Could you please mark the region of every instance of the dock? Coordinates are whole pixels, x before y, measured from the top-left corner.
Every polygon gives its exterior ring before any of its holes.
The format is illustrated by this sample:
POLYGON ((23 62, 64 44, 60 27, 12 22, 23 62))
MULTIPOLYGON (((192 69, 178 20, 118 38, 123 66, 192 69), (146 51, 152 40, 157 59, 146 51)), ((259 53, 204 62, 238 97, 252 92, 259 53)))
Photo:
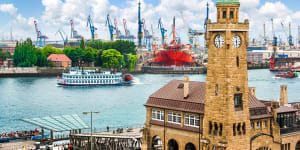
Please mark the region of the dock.
MULTIPOLYGON (((142 145, 142 139, 143 129, 142 127, 139 127, 135 128, 131 128, 123 129, 123 128, 115 130, 109 131, 99 132, 93 133, 92 138, 93 136, 93 149, 98 150, 117 150, 121 149, 132 150, 140 150, 142 145)), ((79 134, 71 134, 70 137, 70 141, 75 149, 90 149, 90 143, 91 133, 83 133, 79 134)))

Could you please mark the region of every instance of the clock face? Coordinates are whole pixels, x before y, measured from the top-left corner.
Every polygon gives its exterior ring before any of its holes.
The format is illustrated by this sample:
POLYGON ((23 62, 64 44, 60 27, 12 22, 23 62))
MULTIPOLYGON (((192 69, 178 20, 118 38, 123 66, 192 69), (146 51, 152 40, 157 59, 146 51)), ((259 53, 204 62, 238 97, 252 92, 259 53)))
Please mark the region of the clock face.
POLYGON ((232 45, 233 43, 234 48, 239 48, 241 45, 241 40, 240 36, 236 35, 235 35, 232 40, 232 45))
POLYGON ((218 48, 222 48, 224 44, 224 39, 221 35, 217 35, 215 38, 215 46, 218 48))

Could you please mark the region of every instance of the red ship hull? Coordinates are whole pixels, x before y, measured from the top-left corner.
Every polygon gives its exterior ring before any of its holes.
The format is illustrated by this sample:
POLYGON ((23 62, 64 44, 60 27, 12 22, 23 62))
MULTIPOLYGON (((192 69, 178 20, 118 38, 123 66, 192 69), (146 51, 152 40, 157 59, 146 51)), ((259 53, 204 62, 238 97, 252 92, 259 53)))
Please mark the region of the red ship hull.
POLYGON ((171 65, 179 66, 192 65, 195 61, 193 57, 189 54, 183 51, 174 51, 170 50, 172 51, 163 51, 159 52, 155 58, 154 59, 154 63, 166 66, 173 66, 171 65))

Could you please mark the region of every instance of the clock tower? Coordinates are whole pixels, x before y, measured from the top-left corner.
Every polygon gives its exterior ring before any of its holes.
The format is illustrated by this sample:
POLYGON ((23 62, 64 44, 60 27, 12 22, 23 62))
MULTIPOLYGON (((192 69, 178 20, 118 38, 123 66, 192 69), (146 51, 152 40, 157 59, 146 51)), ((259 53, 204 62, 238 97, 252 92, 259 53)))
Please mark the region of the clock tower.
POLYGON ((247 54, 249 23, 247 19, 242 23, 239 22, 239 9, 240 5, 239 0, 217 0, 217 23, 212 23, 209 19, 207 23, 207 35, 206 35, 208 50, 208 64, 206 82, 206 93, 205 102, 204 125, 202 142, 206 149, 213 149, 211 150, 225 149, 230 150, 235 149, 244 150, 249 149, 250 133, 250 125, 249 102, 248 87, 247 64, 247 54))

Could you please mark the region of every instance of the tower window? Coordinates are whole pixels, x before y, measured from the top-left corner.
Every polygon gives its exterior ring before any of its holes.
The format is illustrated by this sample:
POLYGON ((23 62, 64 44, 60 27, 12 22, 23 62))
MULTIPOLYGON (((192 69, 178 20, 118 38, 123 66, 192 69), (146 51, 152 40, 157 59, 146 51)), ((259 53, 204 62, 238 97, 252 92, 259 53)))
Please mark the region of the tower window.
POLYGON ((234 17, 234 12, 232 11, 230 11, 230 19, 233 19, 234 17))
POLYGON ((216 136, 218 132, 218 127, 217 123, 214 123, 214 135, 216 136))
POLYGON ((215 91, 215 96, 218 96, 218 84, 216 84, 215 91))
POLYGON ((238 135, 241 135, 241 125, 242 124, 238 123, 237 128, 238 135))
POLYGON ((223 19, 226 19, 227 17, 227 12, 225 11, 223 11, 223 19))
POLYGON ((244 136, 246 133, 245 121, 242 126, 242 129, 244 136))
POLYGON ((212 122, 210 120, 209 125, 209 134, 211 134, 212 130, 212 122))
POLYGON ((239 57, 237 55, 236 60, 236 64, 238 68, 239 66, 239 57))
POLYGON ((222 131, 223 127, 222 123, 220 123, 219 136, 222 136, 222 131))
POLYGON ((236 124, 233 124, 233 136, 237 135, 236 134, 236 124))
POLYGON ((242 104, 242 94, 234 94, 234 102, 235 110, 237 111, 238 110, 242 110, 243 109, 242 104))

